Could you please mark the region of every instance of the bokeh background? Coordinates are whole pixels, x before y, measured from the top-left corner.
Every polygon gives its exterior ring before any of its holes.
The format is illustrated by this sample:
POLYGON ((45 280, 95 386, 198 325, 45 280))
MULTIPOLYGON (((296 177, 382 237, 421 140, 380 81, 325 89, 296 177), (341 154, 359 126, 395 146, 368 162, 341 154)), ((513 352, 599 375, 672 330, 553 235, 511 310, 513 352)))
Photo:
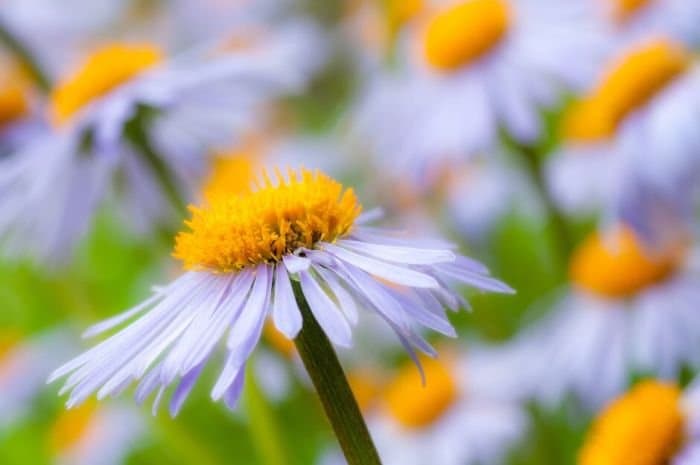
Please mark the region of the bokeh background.
MULTIPOLYGON (((466 294, 473 310, 450 315, 460 337, 453 341, 429 334, 430 341, 461 359, 475 347, 493 349, 494 389, 508 388, 526 416, 526 426, 484 464, 535 465, 573 465, 597 409, 568 392, 547 403, 525 389, 535 377, 543 385, 556 385, 567 372, 542 369, 553 353, 544 336, 528 339, 531 330, 561 309, 563 298, 577 290, 570 271, 571 251, 593 232, 627 220, 652 251, 671 240, 693 245, 697 178, 691 175, 700 163, 700 145, 686 128, 700 128, 700 98, 685 98, 689 121, 675 118, 679 108, 652 101, 677 74, 693 72, 700 35, 700 7, 695 0, 625 2, 620 0, 503 0, 514 16, 499 26, 494 2, 471 0, 482 5, 434 47, 458 47, 457 31, 472 28, 473 57, 435 71, 420 55, 424 31, 436 13, 461 2, 418 0, 143 0, 1 0, 0 9, 0 153, 6 163, 26 155, 26 148, 58 130, 50 114, 55 93, 43 86, 27 62, 28 56, 55 86, 76 70, 100 44, 122 42, 158 44, 172 58, 229 44, 221 53, 234 54, 279 33, 284 23, 302 22, 314 31, 295 58, 270 71, 273 75, 303 71, 300 86, 263 92, 257 106, 238 102, 268 76, 253 73, 250 88, 227 94, 247 120, 201 151, 199 174, 188 179, 193 189, 181 191, 186 203, 197 203, 207 178, 229 160, 238 160, 230 181, 248 185, 263 166, 320 168, 354 189, 367 207, 383 206, 386 223, 418 232, 444 236, 459 245, 461 251, 485 263, 494 275, 518 291, 516 295, 466 294), (615 84, 620 111, 601 139, 590 135, 607 115, 582 116, 582 130, 568 129, 574 108, 595 93, 625 49, 660 37, 669 38, 688 54, 682 71, 662 73, 654 85, 641 82, 658 70, 652 56, 634 72, 618 73, 615 84), (685 149, 648 144, 634 156, 604 152, 603 145, 615 146, 617 133, 636 130, 620 121, 654 103, 654 111, 669 118, 668 140, 685 149), (555 169, 555 158, 607 156, 624 162, 555 169), (635 169, 646 162, 674 188, 660 191, 635 169), (629 201, 623 180, 640 179, 632 188, 655 194, 629 201), (491 112, 493 128, 478 135, 479 112, 491 112), (490 50, 504 33, 517 45, 497 53, 490 50), (488 83, 477 91, 461 89, 459 82, 488 83), (584 145, 596 146, 596 154, 569 154, 584 145), (521 92, 523 107, 506 95, 521 92), (528 130, 528 113, 538 123, 528 130)), ((157 228, 133 227, 136 220, 115 188, 91 214, 88 226, 72 244, 62 243, 66 258, 31 252, 32 246, 9 240, 3 218, 0 246, 11 249, 0 261, 0 465, 86 464, 175 465, 303 465, 321 463, 334 453, 334 437, 295 354, 269 334, 255 358, 257 376, 249 377, 242 405, 234 413, 211 401, 207 390, 217 372, 207 372, 177 418, 133 404, 130 394, 67 413, 57 385, 43 383, 50 371, 91 343, 80 338, 81 330, 142 301, 154 285, 166 283, 181 272, 181 264, 171 257, 174 234, 182 228, 183 214, 166 211, 157 228), (68 457, 67 450, 86 441, 97 449, 68 457), (97 428, 90 422, 111 409, 97 428)), ((356 333, 359 348, 339 352, 349 372, 371 372, 376 390, 408 358, 389 333, 372 329, 356 333)), ((680 370, 627 370, 626 385, 648 376, 664 375, 685 387, 693 378, 700 338, 688 338, 679 350, 680 370)), ((23 215, 53 216, 57 207, 52 201, 38 202, 14 218, 8 201, 0 201, 0 215, 16 222, 23 215)), ((0 195, 22 188, 0 177, 0 195)), ((78 191, 90 183, 79 174, 70 181, 78 191)), ((698 80, 686 82, 689 95, 700 96, 698 80)), ((610 343, 603 335, 597 345, 604 350, 610 343)), ((55 169, 48 161, 31 169, 55 169)), ((634 265, 611 272, 635 273, 634 265)), ((73 221, 70 203, 62 216, 73 221)), ((601 364, 591 360, 588 369, 593 373, 601 364)), ((186 66, 196 76, 197 60, 186 66)), ((635 300, 630 292, 615 300, 635 300)), ((695 315, 686 324, 700 326, 695 315)))

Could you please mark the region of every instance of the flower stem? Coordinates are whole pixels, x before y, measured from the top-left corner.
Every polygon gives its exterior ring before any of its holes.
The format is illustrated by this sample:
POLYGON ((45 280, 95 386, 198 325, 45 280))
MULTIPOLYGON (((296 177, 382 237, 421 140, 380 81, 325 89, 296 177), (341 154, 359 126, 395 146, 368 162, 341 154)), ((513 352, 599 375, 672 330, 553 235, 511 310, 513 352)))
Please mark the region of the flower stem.
POLYGON ((36 84, 38 88, 44 92, 48 92, 51 87, 50 80, 28 48, 24 46, 21 42, 1 20, 0 23, 0 43, 7 47, 18 61, 23 65, 25 69, 30 75, 36 84))
POLYGON ((271 408, 257 381, 253 367, 254 361, 252 359, 246 378, 246 384, 244 401, 247 410, 251 435, 261 462, 266 465, 287 465, 287 460, 280 434, 271 408))
POLYGON ((523 145, 519 145, 517 149, 522 156, 533 184, 537 191, 545 207, 548 223, 550 228, 553 232, 558 254, 562 263, 566 263, 574 245, 568 225, 567 220, 553 200, 548 191, 540 157, 535 149, 530 146, 523 145))
POLYGON ((298 282, 293 282, 295 296, 303 317, 303 327, 295 341, 296 347, 315 387, 325 411, 349 465, 382 465, 359 408, 332 345, 312 314, 298 282))
POLYGON ((145 130, 146 121, 149 116, 144 110, 140 110, 137 116, 127 123, 125 129, 125 136, 139 152, 159 183, 164 194, 178 213, 183 217, 187 215, 187 208, 176 182, 174 174, 164 161, 162 157, 153 147, 149 137, 145 130))

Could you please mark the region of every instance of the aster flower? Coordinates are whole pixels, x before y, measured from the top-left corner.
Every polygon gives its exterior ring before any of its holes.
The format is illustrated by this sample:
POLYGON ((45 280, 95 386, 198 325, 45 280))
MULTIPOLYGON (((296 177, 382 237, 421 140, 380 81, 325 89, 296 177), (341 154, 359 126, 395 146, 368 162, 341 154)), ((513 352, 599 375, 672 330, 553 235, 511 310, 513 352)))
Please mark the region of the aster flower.
POLYGON ((151 44, 111 44, 98 49, 74 75, 60 84, 52 93, 50 111, 55 130, 19 150, 0 167, 0 208, 3 212, 0 228, 0 238, 5 254, 32 255, 54 261, 65 258, 88 228, 96 208, 110 192, 125 193, 121 200, 137 212, 132 217, 160 225, 173 216, 173 204, 179 205, 191 189, 191 183, 203 173, 209 150, 228 142, 262 115, 262 106, 280 95, 299 91, 318 59, 307 47, 315 31, 306 24, 293 24, 278 30, 248 47, 234 52, 212 51, 210 47, 167 61, 159 48, 151 44))
POLYGON ((608 64, 596 86, 580 101, 571 108, 564 125, 564 147, 552 160, 549 176, 553 197, 566 209, 577 212, 603 208, 610 219, 622 218, 648 241, 663 233, 656 229, 666 222, 655 221, 661 219, 683 220, 689 217, 691 190, 697 181, 698 165, 696 148, 700 143, 695 126, 697 112, 700 107, 700 73, 689 51, 678 43, 666 38, 646 39, 627 49, 608 64))
POLYGON ((419 174, 442 162, 461 158, 494 148, 499 140, 499 129, 503 128, 519 142, 529 144, 540 138, 542 126, 540 110, 556 104, 561 88, 582 89, 593 75, 604 42, 583 4, 575 2, 516 0, 466 0, 446 3, 419 25, 408 31, 401 52, 402 62, 397 73, 380 77, 371 85, 357 112, 355 125, 358 136, 395 169, 397 165, 419 174))
MULTIPOLYGON (((525 434, 527 426, 526 415, 521 406, 498 389, 510 375, 500 363, 498 357, 488 349, 477 349, 461 355, 451 354, 438 360, 424 360, 427 382, 424 386, 413 366, 407 365, 401 368, 395 376, 376 387, 374 379, 350 378, 359 400, 364 398, 369 427, 384 463, 388 465, 423 465, 438 463, 446 465, 493 464, 502 463, 510 447, 525 434)), ((333 465, 346 463, 339 457, 329 453, 321 462, 325 465, 333 465)))
POLYGON ((625 463, 632 463, 640 465, 692 465, 700 461, 700 448, 698 442, 698 428, 700 417, 697 382, 684 392, 677 384, 648 379, 638 384, 612 402, 602 410, 594 422, 578 455, 578 465, 601 465, 625 463))
POLYGON ((700 328, 696 316, 696 306, 700 276, 693 250, 683 241, 652 252, 644 248, 629 228, 620 226, 604 235, 595 233, 584 241, 574 253, 570 263, 571 287, 555 306, 555 314, 525 333, 516 343, 515 353, 521 352, 523 361, 530 358, 529 366, 523 369, 523 387, 533 390, 537 397, 549 404, 558 402, 568 393, 572 393, 588 407, 599 407, 614 396, 623 392, 632 374, 650 374, 666 379, 676 379, 685 367, 697 367, 700 362, 695 348, 700 339, 700 328), (531 355, 538 354, 535 360, 542 360, 533 364, 531 355))
POLYGON ((132 407, 118 404, 100 405, 93 401, 73 410, 61 412, 51 428, 49 434, 50 452, 56 465, 117 465, 122 464, 144 432, 145 424, 138 411, 132 407))
POLYGON ((67 406, 77 406, 96 391, 99 399, 120 392, 138 378, 137 401, 143 401, 154 391, 158 391, 154 408, 169 385, 178 382, 170 403, 171 414, 177 413, 218 343, 223 341, 227 358, 210 394, 214 400, 223 399, 230 408, 235 406, 243 386, 246 361, 257 345, 268 317, 286 338, 295 339, 302 328, 302 317, 294 291, 304 298, 323 332, 336 346, 347 347, 352 344, 352 324, 357 320, 358 304, 382 317, 413 356, 415 347, 434 356, 434 350, 416 331, 423 326, 453 337, 456 333, 446 317, 443 305, 457 310, 463 299, 445 284, 451 280, 494 292, 511 292, 510 288, 490 276, 481 264, 456 254, 451 247, 440 241, 413 239, 366 225, 372 214, 363 214, 353 191, 320 173, 298 172, 290 171, 286 180, 279 174, 275 183, 266 177, 259 189, 241 196, 223 196, 202 207, 192 207, 192 217, 187 223, 190 231, 178 234, 174 255, 182 261, 187 272, 167 286, 156 289, 151 297, 128 311, 89 329, 87 335, 95 335, 126 324, 119 332, 55 371, 50 380, 68 376, 63 392, 71 392, 67 406))

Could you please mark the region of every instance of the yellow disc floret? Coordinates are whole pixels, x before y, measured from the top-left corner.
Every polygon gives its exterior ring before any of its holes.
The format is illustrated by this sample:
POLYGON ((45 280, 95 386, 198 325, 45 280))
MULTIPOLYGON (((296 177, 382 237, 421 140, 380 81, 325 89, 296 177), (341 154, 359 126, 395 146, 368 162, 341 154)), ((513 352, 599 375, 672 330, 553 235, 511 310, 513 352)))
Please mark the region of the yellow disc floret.
POLYGON ((623 23, 633 17, 638 12, 649 4, 653 0, 612 0, 612 10, 613 18, 617 21, 623 23))
POLYGON ((321 173, 301 169, 298 173, 290 170, 286 178, 278 173, 275 183, 265 175, 262 185, 247 194, 219 198, 203 207, 191 207, 193 218, 185 223, 191 230, 177 235, 174 256, 182 260, 187 270, 207 270, 219 273, 234 272, 255 264, 279 262, 284 256, 300 248, 314 248, 319 241, 332 242, 349 232, 362 209, 352 189, 345 189, 340 183, 321 173))
POLYGON ((81 68, 57 87, 51 94, 50 110, 53 121, 59 125, 66 123, 84 106, 130 80, 163 60, 163 53, 157 46, 149 44, 111 44, 101 48, 88 58, 81 68))
POLYGON ((573 283, 589 292, 608 297, 623 297, 633 295, 643 289, 667 279, 677 270, 682 260, 685 247, 669 248, 652 254, 644 249, 631 230, 622 226, 614 231, 610 237, 602 237, 598 232, 590 236, 582 243, 574 253, 570 265, 570 277, 573 283))
POLYGON ((423 39, 424 55, 428 63, 436 69, 444 71, 451 71, 466 65, 479 58, 500 43, 507 33, 511 20, 511 15, 509 6, 505 0, 469 0, 454 5, 436 14, 428 24, 423 39))
POLYGON ((685 419, 680 405, 681 393, 676 385, 653 381, 646 381, 636 386, 629 392, 616 400, 606 408, 595 422, 579 455, 578 465, 668 465, 683 441, 685 419))
POLYGON ((691 55, 680 45, 666 39, 656 39, 635 48, 612 65, 596 88, 588 96, 573 106, 571 111, 564 121, 564 135, 568 140, 584 142, 603 140, 613 136, 619 124, 630 114, 644 105, 686 71, 691 63, 691 55))
POLYGON ((440 418, 454 403, 458 397, 458 385, 451 372, 451 367, 437 360, 431 359, 424 359, 423 364, 427 384, 423 385, 419 372, 414 365, 407 365, 388 386, 384 396, 384 401, 389 412, 397 422, 407 428, 418 428, 427 427, 440 418))

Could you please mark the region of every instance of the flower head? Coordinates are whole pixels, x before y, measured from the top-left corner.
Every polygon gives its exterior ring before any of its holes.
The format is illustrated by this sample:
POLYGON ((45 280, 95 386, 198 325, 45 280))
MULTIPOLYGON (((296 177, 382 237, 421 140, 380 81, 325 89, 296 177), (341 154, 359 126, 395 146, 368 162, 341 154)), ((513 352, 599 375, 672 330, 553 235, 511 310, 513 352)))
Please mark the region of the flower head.
POLYGON ((92 101, 104 96, 116 88, 126 83, 146 70, 163 61, 163 52, 153 44, 136 44, 114 43, 105 45, 95 51, 73 75, 66 79, 53 90, 50 105, 51 117, 57 125, 65 124, 80 110, 92 101))
POLYGON ((352 344, 352 328, 358 317, 358 304, 382 317, 390 325, 411 355, 415 357, 414 348, 435 355, 434 349, 416 332, 420 325, 453 337, 456 333, 446 317, 444 306, 457 310, 464 300, 445 284, 455 280, 488 291, 511 292, 510 288, 490 276, 483 265, 454 253, 451 246, 439 240, 419 240, 364 225, 370 214, 360 215, 361 208, 353 192, 320 172, 290 171, 286 178, 278 174, 275 182, 267 178, 252 192, 215 199, 202 208, 193 208, 193 218, 187 222, 191 231, 179 235, 174 255, 184 261, 186 272, 172 283, 155 291, 152 297, 127 312, 92 328, 88 334, 97 334, 133 320, 118 333, 57 370, 51 379, 69 375, 63 392, 71 392, 68 406, 78 405, 97 390, 98 399, 122 390, 135 379, 141 379, 136 395, 140 402, 159 387, 154 409, 167 386, 180 379, 171 401, 171 412, 176 414, 220 340, 225 340, 226 361, 211 394, 214 399, 223 399, 233 408, 242 390, 246 362, 261 336, 268 316, 276 328, 289 339, 295 338, 303 324, 293 287, 297 287, 324 332, 333 343, 344 347, 352 344))
POLYGON ((681 404, 682 392, 675 384, 655 381, 644 381, 606 407, 597 418, 579 455, 578 465, 613 465, 623 463, 631 465, 662 465, 670 463, 685 440, 686 418, 681 404))

